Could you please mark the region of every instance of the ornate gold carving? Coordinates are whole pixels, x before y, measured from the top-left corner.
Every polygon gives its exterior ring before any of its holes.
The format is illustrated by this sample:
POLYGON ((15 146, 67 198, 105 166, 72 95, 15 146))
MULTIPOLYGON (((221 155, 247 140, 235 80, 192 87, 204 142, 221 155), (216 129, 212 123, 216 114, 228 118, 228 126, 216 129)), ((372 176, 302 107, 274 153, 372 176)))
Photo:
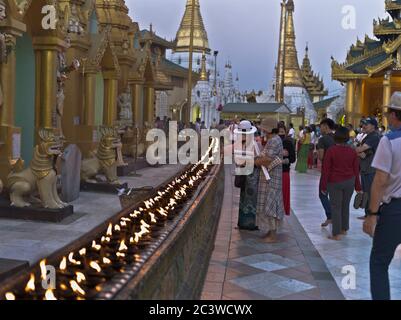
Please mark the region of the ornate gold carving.
POLYGON ((389 54, 390 54, 396 51, 401 45, 401 35, 396 38, 396 39, 392 41, 388 41, 383 44, 383 48, 386 53, 389 54))
POLYGON ((386 0, 385 3, 385 7, 386 11, 399 10, 401 10, 401 4, 399 2, 395 2, 391 0, 386 0))
POLYGON ((14 171, 8 176, 7 185, 10 195, 11 205, 19 207, 25 207, 31 204, 24 199, 38 191, 42 205, 46 208, 57 209, 66 207, 68 205, 61 201, 58 195, 56 185, 56 172, 54 168, 54 159, 61 154, 62 144, 59 138, 54 135, 53 131, 46 129, 39 129, 40 142, 35 148, 33 160, 28 168, 21 171, 18 165, 14 167, 14 171))
POLYGON ((391 66, 396 63, 393 57, 390 56, 385 60, 378 64, 374 66, 369 67, 365 67, 368 72, 370 78, 372 75, 377 73, 391 66))

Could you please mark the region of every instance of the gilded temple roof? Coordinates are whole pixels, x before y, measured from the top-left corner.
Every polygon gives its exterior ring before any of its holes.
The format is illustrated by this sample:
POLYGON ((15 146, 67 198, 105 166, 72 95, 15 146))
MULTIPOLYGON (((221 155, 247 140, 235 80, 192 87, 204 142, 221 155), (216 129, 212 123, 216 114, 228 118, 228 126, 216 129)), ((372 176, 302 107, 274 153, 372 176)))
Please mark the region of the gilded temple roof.
POLYGON ((155 32, 144 29, 140 31, 140 35, 141 39, 140 42, 144 42, 146 38, 148 38, 153 42, 151 43, 156 44, 167 49, 171 49, 175 46, 174 45, 172 42, 162 38, 155 33, 155 32))
POLYGON ((309 50, 308 45, 305 50, 305 55, 301 69, 303 78, 304 85, 308 92, 310 96, 325 96, 329 93, 328 92, 325 88, 323 80, 320 76, 315 74, 312 68, 308 54, 309 50))
POLYGON ((314 107, 316 110, 317 111, 321 109, 326 109, 330 106, 332 102, 336 100, 339 96, 338 95, 313 103, 314 107))
POLYGON ((398 61, 397 52, 401 46, 401 19, 399 18, 401 13, 401 0, 386 0, 385 4, 388 17, 384 19, 373 20, 373 31, 376 38, 375 40, 366 35, 364 41, 357 39, 357 42, 351 46, 348 52, 345 63, 339 63, 332 57, 332 79, 346 82, 352 79, 371 77, 396 66, 398 69, 401 65, 401 61, 398 61))
POLYGON ((190 45, 191 23, 191 18, 193 6, 192 5, 192 1, 195 3, 194 10, 194 41, 193 43, 195 52, 203 52, 203 50, 210 51, 207 33, 206 31, 201 13, 199 0, 193 0, 187 0, 186 9, 176 36, 175 43, 175 52, 189 52, 190 45))

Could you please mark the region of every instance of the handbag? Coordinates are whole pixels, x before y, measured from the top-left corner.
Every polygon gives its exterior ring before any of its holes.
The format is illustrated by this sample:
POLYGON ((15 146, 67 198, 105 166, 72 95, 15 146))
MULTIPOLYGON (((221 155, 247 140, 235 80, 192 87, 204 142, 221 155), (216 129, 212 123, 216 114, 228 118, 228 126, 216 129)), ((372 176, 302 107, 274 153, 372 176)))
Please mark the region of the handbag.
POLYGON ((236 175, 235 177, 234 184, 236 188, 241 188, 241 189, 245 187, 246 181, 246 176, 242 175, 236 175))

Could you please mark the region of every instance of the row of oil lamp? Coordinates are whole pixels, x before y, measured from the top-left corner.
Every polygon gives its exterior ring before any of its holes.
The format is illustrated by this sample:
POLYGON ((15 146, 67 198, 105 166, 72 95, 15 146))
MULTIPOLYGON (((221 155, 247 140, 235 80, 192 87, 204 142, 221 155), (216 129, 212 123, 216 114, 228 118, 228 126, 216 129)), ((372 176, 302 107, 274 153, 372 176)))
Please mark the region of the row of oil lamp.
POLYGON ((216 154, 218 139, 213 139, 208 150, 199 162, 179 176, 174 178, 167 186, 158 191, 156 196, 144 201, 128 215, 120 219, 119 223, 115 224, 110 223, 105 233, 77 252, 72 252, 63 257, 56 268, 55 287, 48 286, 45 290, 41 284, 48 279, 47 261, 43 260, 39 263, 38 272, 29 274, 29 280, 14 291, 7 292, 4 297, 7 300, 81 300, 94 298, 101 292, 104 285, 116 275, 125 271, 125 268, 140 260, 142 252, 158 237, 165 227, 167 222, 175 219, 180 212, 183 206, 191 197, 210 170, 214 159, 211 154, 216 154))

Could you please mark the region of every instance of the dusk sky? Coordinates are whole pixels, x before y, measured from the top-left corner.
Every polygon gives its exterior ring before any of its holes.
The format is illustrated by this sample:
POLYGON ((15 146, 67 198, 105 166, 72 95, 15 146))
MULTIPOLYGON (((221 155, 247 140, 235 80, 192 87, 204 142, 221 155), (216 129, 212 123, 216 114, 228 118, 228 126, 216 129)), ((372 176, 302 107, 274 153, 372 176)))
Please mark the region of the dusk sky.
MULTIPOLYGON (((233 65, 234 73, 239 73, 241 90, 265 90, 270 83, 277 58, 277 51, 279 31, 280 5, 281 0, 200 0, 202 13, 212 50, 220 50, 220 64, 222 67, 229 58, 233 65)), ((378 17, 385 18, 384 0, 295 0, 295 23, 299 63, 302 64, 305 45, 309 43, 311 62, 315 71, 323 75, 327 87, 334 93, 340 86, 338 82, 331 82, 330 56, 333 55, 339 62, 343 62, 350 45, 356 42, 358 35, 362 40, 366 33, 373 38, 373 19, 378 17), (344 16, 342 12, 343 8, 350 5, 355 7, 356 17, 356 29, 346 30, 341 26, 344 16)), ((148 28, 151 22, 157 34, 168 39, 174 39, 185 9, 186 0, 125 0, 129 7, 131 17, 140 24, 140 28, 148 28)))

